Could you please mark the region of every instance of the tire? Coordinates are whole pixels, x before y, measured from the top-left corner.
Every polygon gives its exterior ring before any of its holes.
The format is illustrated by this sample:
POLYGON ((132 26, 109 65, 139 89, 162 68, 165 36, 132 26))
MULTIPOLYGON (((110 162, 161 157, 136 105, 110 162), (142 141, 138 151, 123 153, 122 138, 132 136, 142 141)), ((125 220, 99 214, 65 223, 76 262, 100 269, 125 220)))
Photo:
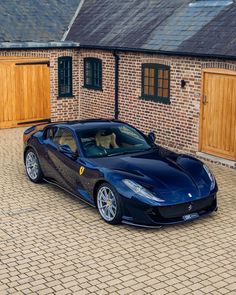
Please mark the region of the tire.
POLYGON ((100 215, 105 222, 115 225, 116 224, 120 224, 122 219, 122 210, 121 201, 119 196, 115 189, 109 184, 108 183, 104 183, 98 188, 96 197, 97 207, 100 215))
POLYGON ((41 183, 43 180, 43 174, 41 169, 40 166, 37 154, 35 152, 33 149, 28 149, 25 156, 25 163, 26 171, 27 175, 32 182, 37 183, 41 183))

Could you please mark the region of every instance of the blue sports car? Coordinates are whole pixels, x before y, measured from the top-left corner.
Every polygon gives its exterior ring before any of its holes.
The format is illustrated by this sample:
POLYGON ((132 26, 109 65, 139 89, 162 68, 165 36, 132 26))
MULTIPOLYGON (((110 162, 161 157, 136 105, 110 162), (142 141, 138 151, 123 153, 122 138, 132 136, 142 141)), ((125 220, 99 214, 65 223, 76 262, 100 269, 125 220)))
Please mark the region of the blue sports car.
POLYGON ((152 132, 147 136, 132 126, 123 122, 115 120, 94 119, 89 120, 62 122, 34 126, 24 131, 24 161, 29 179, 36 183, 44 181, 57 185, 77 197, 97 208, 101 216, 107 223, 114 224, 124 223, 142 226, 157 226, 184 222, 196 219, 217 210, 217 202, 216 195, 218 190, 215 178, 207 166, 193 157, 187 155, 175 153, 155 144, 155 134, 152 132))

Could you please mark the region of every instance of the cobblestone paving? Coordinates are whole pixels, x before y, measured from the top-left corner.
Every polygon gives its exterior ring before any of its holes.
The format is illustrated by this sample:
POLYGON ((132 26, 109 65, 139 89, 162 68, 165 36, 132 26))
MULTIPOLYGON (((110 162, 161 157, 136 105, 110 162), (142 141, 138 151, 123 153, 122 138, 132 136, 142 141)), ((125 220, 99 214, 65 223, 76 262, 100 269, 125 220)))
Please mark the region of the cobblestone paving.
POLYGON ((218 213, 197 221, 182 225, 166 227, 158 230, 137 228, 123 225, 119 226, 111 226, 103 222, 99 217, 97 211, 62 191, 48 184, 37 185, 32 183, 27 179, 22 162, 22 138, 23 129, 0 130, 0 291, 0 295, 11 294, 136 294, 192 294, 196 295, 207 294, 236 294, 236 170, 210 164, 217 178, 220 189, 218 196, 219 209, 218 213))

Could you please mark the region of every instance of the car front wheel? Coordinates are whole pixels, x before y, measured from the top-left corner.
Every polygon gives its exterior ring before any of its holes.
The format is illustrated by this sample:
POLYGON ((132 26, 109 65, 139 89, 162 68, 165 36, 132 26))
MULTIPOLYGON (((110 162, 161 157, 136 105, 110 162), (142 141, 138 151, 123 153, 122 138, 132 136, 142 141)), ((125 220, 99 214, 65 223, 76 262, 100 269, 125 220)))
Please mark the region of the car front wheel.
POLYGON ((26 171, 29 178, 32 182, 39 183, 43 181, 43 176, 38 159, 38 158, 34 150, 32 149, 28 149, 25 156, 25 161, 26 171))
POLYGON ((103 183, 99 188, 97 192, 97 205, 99 212, 101 216, 107 223, 112 224, 117 224, 121 223, 122 215, 122 210, 120 198, 118 194, 115 190, 110 184, 106 183, 103 183))

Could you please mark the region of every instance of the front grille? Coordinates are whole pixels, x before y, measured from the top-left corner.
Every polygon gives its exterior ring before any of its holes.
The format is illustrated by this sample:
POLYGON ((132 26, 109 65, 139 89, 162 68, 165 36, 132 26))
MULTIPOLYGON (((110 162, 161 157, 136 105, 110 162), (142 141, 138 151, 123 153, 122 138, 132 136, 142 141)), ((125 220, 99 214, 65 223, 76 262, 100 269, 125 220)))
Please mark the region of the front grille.
POLYGON ((182 216, 195 212, 199 213, 199 215, 206 213, 216 206, 216 200, 214 195, 212 195, 212 196, 194 201, 189 202, 176 205, 168 206, 160 206, 152 209, 149 215, 152 219, 156 221, 158 220, 160 221, 164 219, 172 219, 174 222, 174 219, 182 219, 182 216))

